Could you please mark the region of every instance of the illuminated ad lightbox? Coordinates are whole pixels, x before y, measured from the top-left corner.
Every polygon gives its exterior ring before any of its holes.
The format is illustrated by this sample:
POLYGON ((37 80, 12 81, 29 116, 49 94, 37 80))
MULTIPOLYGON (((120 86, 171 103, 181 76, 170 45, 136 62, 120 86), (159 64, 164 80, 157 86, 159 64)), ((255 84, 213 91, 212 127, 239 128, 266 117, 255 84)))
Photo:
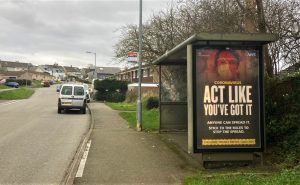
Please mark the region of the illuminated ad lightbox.
POLYGON ((261 151, 263 147, 263 116, 262 92, 263 82, 262 78, 263 74, 260 74, 261 63, 260 62, 262 49, 258 48, 230 48, 222 47, 216 48, 194 48, 194 90, 194 145, 195 152, 208 151, 261 151))

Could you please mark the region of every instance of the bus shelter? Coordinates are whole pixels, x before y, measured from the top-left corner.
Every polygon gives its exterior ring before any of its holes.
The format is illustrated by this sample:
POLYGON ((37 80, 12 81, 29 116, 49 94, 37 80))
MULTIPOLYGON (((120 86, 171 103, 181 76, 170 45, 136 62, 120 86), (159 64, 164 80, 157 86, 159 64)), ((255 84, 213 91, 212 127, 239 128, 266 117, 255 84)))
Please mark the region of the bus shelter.
POLYGON ((263 92, 264 84, 264 59, 263 46, 277 40, 277 36, 272 34, 250 33, 200 33, 192 36, 154 61, 154 65, 159 65, 160 73, 160 130, 187 130, 188 134, 188 153, 201 153, 203 161, 236 160, 252 160, 254 152, 263 152, 265 148, 264 103, 264 96, 263 92))

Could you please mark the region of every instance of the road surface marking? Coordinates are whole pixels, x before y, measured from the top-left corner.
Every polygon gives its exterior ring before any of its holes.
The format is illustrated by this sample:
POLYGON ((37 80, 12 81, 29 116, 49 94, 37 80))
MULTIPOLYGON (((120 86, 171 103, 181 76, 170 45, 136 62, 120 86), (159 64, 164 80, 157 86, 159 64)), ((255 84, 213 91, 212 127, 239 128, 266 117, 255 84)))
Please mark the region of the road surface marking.
POLYGON ((80 164, 78 168, 78 170, 75 177, 82 177, 86 162, 89 151, 91 144, 91 140, 88 141, 90 142, 88 142, 82 158, 80 164))

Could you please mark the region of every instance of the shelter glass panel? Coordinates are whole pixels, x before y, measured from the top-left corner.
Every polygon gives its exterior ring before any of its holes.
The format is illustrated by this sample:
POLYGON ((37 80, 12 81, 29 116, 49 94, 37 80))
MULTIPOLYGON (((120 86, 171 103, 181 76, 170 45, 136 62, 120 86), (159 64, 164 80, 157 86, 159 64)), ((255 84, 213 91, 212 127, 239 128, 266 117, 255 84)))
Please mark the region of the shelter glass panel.
POLYGON ((187 100, 187 70, 186 65, 162 65, 161 68, 161 102, 186 102, 187 100))

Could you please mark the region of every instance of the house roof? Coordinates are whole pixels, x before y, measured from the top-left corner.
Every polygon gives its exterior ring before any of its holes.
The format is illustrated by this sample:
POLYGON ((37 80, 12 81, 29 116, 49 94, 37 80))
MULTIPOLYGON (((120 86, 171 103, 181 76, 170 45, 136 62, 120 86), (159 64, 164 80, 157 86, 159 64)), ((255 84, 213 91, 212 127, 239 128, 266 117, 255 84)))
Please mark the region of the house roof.
POLYGON ((0 76, 17 76, 18 77, 25 73, 27 71, 0 71, 0 76))
POLYGON ((26 68, 32 66, 32 64, 30 63, 14 62, 10 61, 0 61, 0 63, 1 67, 5 67, 20 68, 26 68))
MULTIPOLYGON (((139 67, 137 66, 133 66, 135 67, 127 68, 118 72, 117 74, 121 74, 133 71, 138 70, 139 67)), ((151 64, 145 64, 141 66, 142 70, 145 69, 150 68, 148 67, 152 67, 152 65, 151 64)))
POLYGON ((19 76, 23 75, 23 74, 28 72, 29 73, 39 75, 44 75, 51 76, 50 74, 45 72, 45 73, 38 72, 34 71, 0 71, 0 76, 15 76, 19 77, 19 76))
POLYGON ((64 68, 62 66, 56 65, 40 65, 41 68, 46 69, 46 67, 48 71, 51 71, 51 69, 57 69, 64 72, 64 68))
POLYGON ((80 69, 76 67, 68 66, 64 66, 65 71, 68 72, 80 72, 80 69))
POLYGON ((85 68, 81 69, 82 72, 86 74, 92 71, 94 71, 94 69, 88 68, 85 68))
POLYGON ((97 67, 96 69, 96 73, 105 74, 115 74, 119 72, 120 72, 120 68, 118 67, 97 67))
POLYGON ((172 50, 168 51, 163 55, 156 59, 153 63, 154 64, 158 65, 164 63, 174 64, 175 63, 185 62, 186 64, 187 49, 187 45, 191 45, 189 44, 196 45, 218 45, 222 44, 229 45, 246 45, 252 43, 258 43, 262 45, 265 44, 278 40, 278 36, 274 34, 252 33, 198 33, 200 34, 195 34, 172 49, 172 50))

